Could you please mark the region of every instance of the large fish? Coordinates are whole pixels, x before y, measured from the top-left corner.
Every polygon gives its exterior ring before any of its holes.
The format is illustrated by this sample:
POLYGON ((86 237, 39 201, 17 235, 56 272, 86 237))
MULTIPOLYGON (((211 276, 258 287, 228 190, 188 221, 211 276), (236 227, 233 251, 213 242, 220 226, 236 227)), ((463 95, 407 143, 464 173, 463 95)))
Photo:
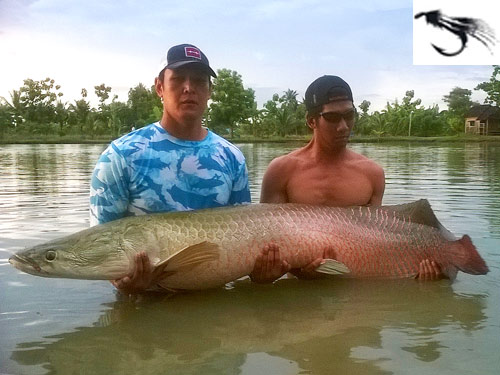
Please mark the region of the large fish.
POLYGON ((137 252, 146 251, 154 267, 156 279, 161 287, 173 290, 202 289, 219 286, 249 274, 261 249, 267 244, 273 243, 279 246, 281 256, 294 268, 300 268, 321 257, 328 246, 334 249, 336 259, 328 261, 317 269, 321 272, 352 277, 409 278, 418 275, 419 263, 424 259, 431 259, 437 262, 445 274, 453 280, 458 270, 472 274, 487 274, 488 268, 467 235, 458 240, 440 224, 426 199, 400 206, 343 208, 295 204, 253 204, 195 211, 158 214, 130 217, 100 225, 21 251, 8 259, 17 269, 39 276, 90 279, 118 279, 130 273, 134 264, 134 257, 137 252))

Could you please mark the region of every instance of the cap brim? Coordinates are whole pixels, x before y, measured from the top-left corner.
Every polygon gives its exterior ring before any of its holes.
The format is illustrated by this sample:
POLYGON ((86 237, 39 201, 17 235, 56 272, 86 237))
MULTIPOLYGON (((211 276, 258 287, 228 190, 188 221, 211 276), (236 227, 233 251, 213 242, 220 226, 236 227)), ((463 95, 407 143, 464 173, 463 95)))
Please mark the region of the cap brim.
POLYGON ((180 61, 173 63, 169 64, 164 68, 169 69, 175 69, 185 65, 192 64, 196 64, 204 70, 211 76, 215 78, 217 77, 216 73, 207 65, 201 62, 195 61, 180 61))

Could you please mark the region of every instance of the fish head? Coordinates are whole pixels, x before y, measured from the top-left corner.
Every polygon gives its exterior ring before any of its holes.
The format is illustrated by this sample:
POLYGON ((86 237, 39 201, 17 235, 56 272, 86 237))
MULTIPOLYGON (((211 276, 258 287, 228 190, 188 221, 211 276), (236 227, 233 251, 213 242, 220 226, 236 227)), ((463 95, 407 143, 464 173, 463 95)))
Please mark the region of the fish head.
POLYGON ((62 238, 31 247, 18 252, 9 258, 9 262, 19 270, 33 275, 45 277, 56 277, 82 279, 117 279, 128 274, 131 263, 129 258, 116 239, 111 228, 104 225, 99 225, 62 238))

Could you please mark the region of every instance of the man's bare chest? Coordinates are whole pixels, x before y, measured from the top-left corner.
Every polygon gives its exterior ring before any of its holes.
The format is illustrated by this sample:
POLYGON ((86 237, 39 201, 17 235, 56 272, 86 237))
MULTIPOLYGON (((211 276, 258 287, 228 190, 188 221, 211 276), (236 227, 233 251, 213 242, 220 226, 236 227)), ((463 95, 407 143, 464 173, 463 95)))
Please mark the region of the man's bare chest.
POLYGON ((321 168, 317 168, 296 173, 289 179, 287 186, 287 195, 290 202, 315 204, 336 205, 340 206, 355 205, 365 205, 369 203, 373 193, 373 187, 371 181, 365 174, 358 170, 336 170, 321 168))

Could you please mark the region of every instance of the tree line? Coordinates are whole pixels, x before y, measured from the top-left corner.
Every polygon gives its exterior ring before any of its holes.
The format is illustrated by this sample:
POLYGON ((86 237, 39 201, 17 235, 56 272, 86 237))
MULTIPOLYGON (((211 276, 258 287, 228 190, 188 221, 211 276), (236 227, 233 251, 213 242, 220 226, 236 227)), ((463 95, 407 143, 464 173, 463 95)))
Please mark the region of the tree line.
MULTIPOLYGON (((0 134, 21 137, 41 134, 62 136, 67 135, 92 137, 103 136, 116 137, 131 130, 159 120, 163 109, 154 87, 147 87, 141 83, 129 90, 127 102, 119 102, 117 96, 111 94, 111 87, 101 84, 93 87, 98 100, 96 108, 90 105, 86 88, 81 89, 81 98, 70 103, 63 101, 64 94, 53 78, 38 81, 27 79, 23 81, 23 86, 10 92, 10 98, 0 97, 0 134)), ((258 110, 253 89, 244 87, 241 75, 229 69, 219 69, 212 85, 212 96, 204 116, 205 125, 219 134, 231 138, 248 136, 259 138, 308 135, 309 130, 305 123, 306 110, 302 99, 298 98, 297 91, 290 89, 281 93, 276 93, 258 110)), ((421 99, 415 97, 413 90, 408 90, 401 100, 388 101, 383 110, 370 112, 370 102, 365 100, 359 104, 354 134, 384 136, 434 136, 460 134, 464 132, 464 119, 466 114, 475 103, 471 100, 472 90, 456 87, 442 98, 449 108, 441 111, 436 104, 427 108, 421 105, 421 99)), ((490 80, 477 85, 474 89, 486 91, 485 103, 500 106, 500 65, 494 65, 490 80)))

